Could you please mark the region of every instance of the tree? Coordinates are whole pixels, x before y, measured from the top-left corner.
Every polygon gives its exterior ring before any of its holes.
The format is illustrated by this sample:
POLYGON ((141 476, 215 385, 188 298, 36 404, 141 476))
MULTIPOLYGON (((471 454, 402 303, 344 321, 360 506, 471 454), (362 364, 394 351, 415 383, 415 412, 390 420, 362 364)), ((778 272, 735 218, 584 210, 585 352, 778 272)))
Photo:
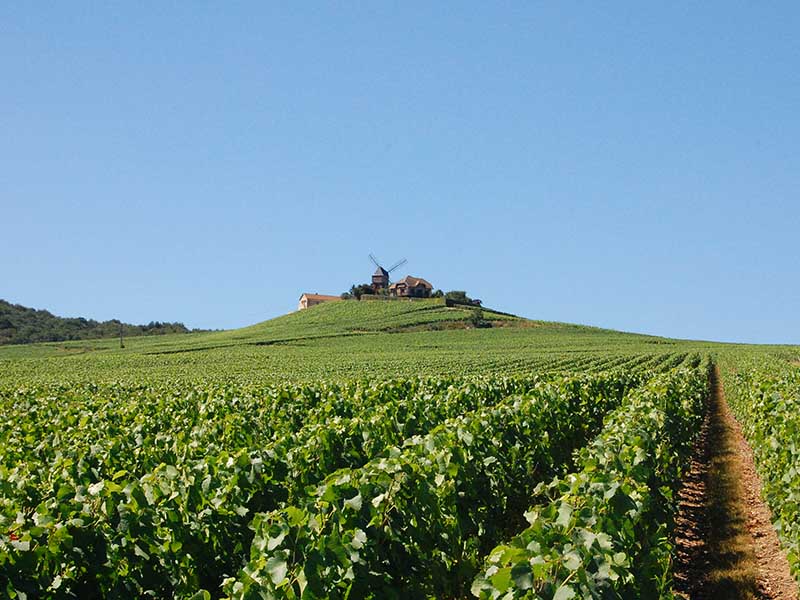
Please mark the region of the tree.
POLYGON ((82 317, 68 318, 57 317, 45 310, 37 310, 0 300, 0 344, 17 344, 35 342, 92 339, 118 336, 121 327, 125 336, 160 334, 178 332, 185 333, 189 331, 182 323, 177 322, 173 323, 153 321, 146 325, 133 325, 114 320, 102 322, 82 317))
POLYGON ((469 322, 473 327, 478 328, 485 328, 492 327, 491 322, 484 320, 483 313, 481 309, 476 307, 472 310, 469 318, 469 322))
POLYGON ((452 290, 445 293, 445 298, 456 301, 465 302, 469 302, 470 300, 465 291, 456 290, 452 290))
POLYGON ((349 291, 344 293, 341 297, 345 299, 353 298, 360 299, 362 295, 368 294, 367 295, 375 293, 371 285, 366 283, 357 285, 356 284, 352 285, 349 291))

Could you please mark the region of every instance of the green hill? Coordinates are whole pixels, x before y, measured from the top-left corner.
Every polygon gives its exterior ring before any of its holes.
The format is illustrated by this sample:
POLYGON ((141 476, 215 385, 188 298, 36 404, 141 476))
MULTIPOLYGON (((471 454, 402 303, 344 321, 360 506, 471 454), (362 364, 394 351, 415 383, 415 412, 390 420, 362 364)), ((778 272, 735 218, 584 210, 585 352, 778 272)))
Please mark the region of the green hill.
POLYGON ((146 325, 133 325, 113 320, 101 322, 91 319, 58 317, 45 310, 39 310, 0 300, 0 345, 107 338, 120 336, 120 328, 125 337, 148 335, 160 335, 174 333, 186 333, 190 331, 181 323, 173 323, 151 322, 146 325))
POLYGON ((225 331, 126 338, 123 349, 115 338, 0 347, 0 382, 85 380, 142 381, 180 380, 299 381, 361 377, 381 378, 419 374, 477 374, 558 368, 562 365, 590 369, 624 364, 628 361, 656 361, 700 350, 724 350, 737 346, 670 339, 570 324, 535 321, 482 309, 480 324, 492 327, 475 327, 476 311, 470 306, 447 307, 442 299, 407 301, 346 301, 323 304, 239 329, 225 331))
MULTIPOLYGON (((476 309, 466 306, 447 307, 443 298, 405 301, 353 301, 329 302, 240 329, 216 334, 205 339, 228 339, 240 342, 259 342, 316 337, 325 337, 355 334, 420 330, 433 330, 470 327, 476 314, 476 309)), ((477 309, 480 313, 482 321, 489 326, 522 325, 526 320, 487 309, 477 309)))
MULTIPOLYGON (((178 352, 241 345, 263 345, 305 339, 394 332, 466 328, 475 326, 476 309, 465 306, 447 307, 441 298, 409 301, 346 301, 321 304, 306 310, 294 312, 239 329, 209 332, 196 332, 191 335, 163 335, 156 339, 125 340, 126 348, 149 352, 178 352)), ((83 340, 73 344, 47 344, 16 350, 15 355, 30 356, 52 353, 59 349, 72 352, 87 351, 118 351, 118 326, 115 321, 115 330, 103 339, 76 338, 44 339, 38 341, 83 340)), ((481 326, 525 326, 530 321, 488 309, 480 309, 481 326)), ((180 324, 180 328, 169 333, 184 334, 189 331, 180 324)), ((123 334, 128 337, 127 329, 123 334)))

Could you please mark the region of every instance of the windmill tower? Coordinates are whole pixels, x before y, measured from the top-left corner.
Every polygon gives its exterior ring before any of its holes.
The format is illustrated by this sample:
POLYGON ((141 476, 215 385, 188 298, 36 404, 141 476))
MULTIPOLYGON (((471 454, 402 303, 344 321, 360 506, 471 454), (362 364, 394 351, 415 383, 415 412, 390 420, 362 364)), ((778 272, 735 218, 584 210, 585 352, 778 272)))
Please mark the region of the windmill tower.
POLYGON ((406 263, 407 261, 405 258, 399 261, 387 270, 380 263, 377 258, 370 254, 369 255, 370 259, 377 268, 375 272, 372 276, 372 286, 374 291, 377 292, 388 287, 390 273, 406 263))

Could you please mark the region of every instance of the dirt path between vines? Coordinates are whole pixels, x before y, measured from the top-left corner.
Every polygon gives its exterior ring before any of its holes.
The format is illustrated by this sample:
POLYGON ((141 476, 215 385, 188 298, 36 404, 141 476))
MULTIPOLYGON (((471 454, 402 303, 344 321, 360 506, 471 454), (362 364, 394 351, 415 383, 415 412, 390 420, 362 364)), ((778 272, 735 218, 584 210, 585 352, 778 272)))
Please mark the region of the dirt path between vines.
POLYGON ((798 588, 790 573, 788 563, 771 523, 771 513, 760 497, 761 483, 753 464, 752 453, 725 401, 718 370, 715 366, 711 378, 712 391, 706 417, 690 470, 680 495, 680 509, 676 524, 675 590, 679 597, 694 600, 730 599, 785 600, 799 600, 798 588))

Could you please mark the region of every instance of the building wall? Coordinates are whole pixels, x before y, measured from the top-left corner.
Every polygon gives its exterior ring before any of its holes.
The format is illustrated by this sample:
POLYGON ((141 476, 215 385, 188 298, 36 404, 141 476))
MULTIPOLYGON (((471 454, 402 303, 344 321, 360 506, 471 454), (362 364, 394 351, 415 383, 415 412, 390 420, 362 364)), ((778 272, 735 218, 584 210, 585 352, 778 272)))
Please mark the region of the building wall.
POLYGON ((301 298, 298 305, 298 310, 302 310, 322 303, 335 301, 340 299, 328 299, 318 300, 320 299, 307 298, 304 294, 301 298))
POLYGON ((395 295, 399 297, 409 297, 422 298, 429 297, 431 293, 431 290, 424 286, 409 287, 403 286, 398 286, 391 290, 392 295, 395 295))
POLYGON ((391 295, 399 297, 411 297, 420 298, 429 297, 431 292, 432 291, 424 286, 409 287, 405 286, 398 286, 390 290, 391 295))

